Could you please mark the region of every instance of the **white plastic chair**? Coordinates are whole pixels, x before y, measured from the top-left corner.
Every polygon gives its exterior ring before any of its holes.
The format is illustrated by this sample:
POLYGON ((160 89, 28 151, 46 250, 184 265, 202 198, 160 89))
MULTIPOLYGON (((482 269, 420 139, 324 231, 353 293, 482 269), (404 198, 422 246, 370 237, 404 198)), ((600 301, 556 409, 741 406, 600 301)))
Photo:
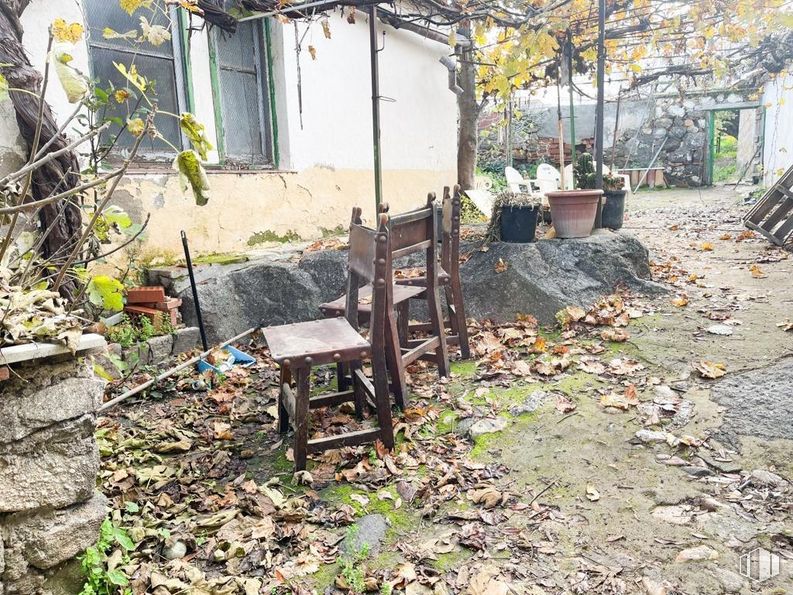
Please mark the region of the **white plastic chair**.
POLYGON ((533 193, 533 189, 530 180, 524 179, 520 173, 512 167, 505 167, 505 177, 510 191, 514 193, 520 193, 522 192, 533 193))
POLYGON ((548 192, 559 190, 561 183, 561 174, 556 168, 549 164, 545 163, 538 164, 536 175, 536 180, 532 180, 533 185, 537 187, 540 192, 544 194, 548 192))
MULTIPOLYGON (((575 183, 572 164, 567 164, 564 169, 565 179, 565 190, 571 190, 575 188, 575 183)), ((624 179, 624 188, 622 188, 628 192, 626 196, 632 193, 631 189, 630 178, 627 174, 613 174, 624 179)), ((603 175, 612 175, 610 168, 604 164, 603 169, 603 175)), ((593 166, 597 168, 596 162, 593 161, 593 166)))

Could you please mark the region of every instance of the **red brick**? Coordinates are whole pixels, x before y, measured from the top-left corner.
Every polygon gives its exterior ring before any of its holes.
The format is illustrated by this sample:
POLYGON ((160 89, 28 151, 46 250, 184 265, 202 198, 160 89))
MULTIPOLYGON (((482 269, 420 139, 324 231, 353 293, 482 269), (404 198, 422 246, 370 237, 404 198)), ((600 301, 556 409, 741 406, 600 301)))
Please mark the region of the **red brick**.
POLYGON ((165 302, 166 300, 165 291, 163 287, 155 286, 149 287, 140 287, 132 288, 127 291, 127 304, 148 304, 165 302))
POLYGON ((9 379, 10 377, 10 369, 6 366, 2 367, 0 367, 0 381, 5 381, 9 379))
POLYGON ((157 303, 149 304, 145 304, 154 309, 164 312, 168 312, 174 310, 178 310, 182 303, 182 299, 178 298, 168 298, 166 301, 157 303))

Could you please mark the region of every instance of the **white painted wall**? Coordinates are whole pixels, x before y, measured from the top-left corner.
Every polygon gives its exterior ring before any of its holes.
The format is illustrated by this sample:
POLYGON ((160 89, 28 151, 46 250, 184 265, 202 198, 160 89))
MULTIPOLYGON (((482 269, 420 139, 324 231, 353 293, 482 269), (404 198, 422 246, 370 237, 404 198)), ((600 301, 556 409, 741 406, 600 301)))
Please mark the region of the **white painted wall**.
POLYGON ((764 143, 764 182, 766 186, 772 185, 793 163, 793 76, 785 74, 766 84, 763 97, 763 103, 766 108, 764 143))
MULTIPOLYGON (((371 168, 373 164, 368 16, 360 12, 356 13, 356 23, 350 24, 336 12, 330 18, 331 39, 326 38, 319 23, 297 25, 300 38, 304 40, 300 56, 303 108, 301 127, 298 97, 297 63, 294 24, 279 25, 283 67, 281 92, 285 94, 289 130, 288 167, 299 170, 317 166, 354 169, 371 168), (312 60, 307 46, 315 47, 317 60, 312 60)), ((456 166, 457 97, 448 89, 446 68, 437 61, 449 52, 449 48, 415 34, 384 25, 378 21, 378 41, 382 44, 385 30, 385 49, 379 54, 381 95, 396 100, 381 102, 381 127, 384 169, 452 169, 456 166)))

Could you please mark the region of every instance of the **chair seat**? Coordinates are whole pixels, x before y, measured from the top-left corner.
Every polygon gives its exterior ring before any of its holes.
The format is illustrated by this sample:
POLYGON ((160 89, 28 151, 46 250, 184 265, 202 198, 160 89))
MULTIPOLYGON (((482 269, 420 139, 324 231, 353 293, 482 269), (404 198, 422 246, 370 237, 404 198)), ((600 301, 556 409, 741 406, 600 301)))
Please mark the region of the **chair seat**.
MULTIPOLYGON (((426 287, 426 274, 424 269, 399 269, 394 272, 397 283, 401 285, 416 286, 426 287)), ((439 267, 438 274, 438 280, 440 285, 447 285, 451 280, 451 276, 443 268, 439 267)))
MULTIPOLYGON (((416 287, 394 283, 393 288, 393 301, 394 305, 404 302, 423 293, 424 287, 416 287)), ((371 313, 372 301, 372 285, 367 285, 359 288, 359 312, 371 313)), ((320 305, 320 309, 340 312, 344 312, 346 308, 346 294, 333 301, 325 303, 320 305)))
POLYGON ((262 331, 273 358, 276 362, 297 367, 308 364, 315 366, 329 363, 349 361, 353 359, 362 359, 371 356, 371 345, 343 318, 329 318, 311 321, 264 328, 262 331), (307 363, 306 358, 312 358, 307 363))

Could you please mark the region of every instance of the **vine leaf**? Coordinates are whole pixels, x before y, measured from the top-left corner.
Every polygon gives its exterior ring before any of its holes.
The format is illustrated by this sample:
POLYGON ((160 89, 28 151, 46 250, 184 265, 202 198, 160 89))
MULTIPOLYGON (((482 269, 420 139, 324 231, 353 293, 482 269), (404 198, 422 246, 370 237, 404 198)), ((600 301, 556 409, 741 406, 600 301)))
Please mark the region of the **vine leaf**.
POLYGON ((107 275, 97 275, 90 280, 87 289, 89 300, 93 305, 100 306, 106 310, 117 312, 123 310, 123 284, 117 280, 107 275))

